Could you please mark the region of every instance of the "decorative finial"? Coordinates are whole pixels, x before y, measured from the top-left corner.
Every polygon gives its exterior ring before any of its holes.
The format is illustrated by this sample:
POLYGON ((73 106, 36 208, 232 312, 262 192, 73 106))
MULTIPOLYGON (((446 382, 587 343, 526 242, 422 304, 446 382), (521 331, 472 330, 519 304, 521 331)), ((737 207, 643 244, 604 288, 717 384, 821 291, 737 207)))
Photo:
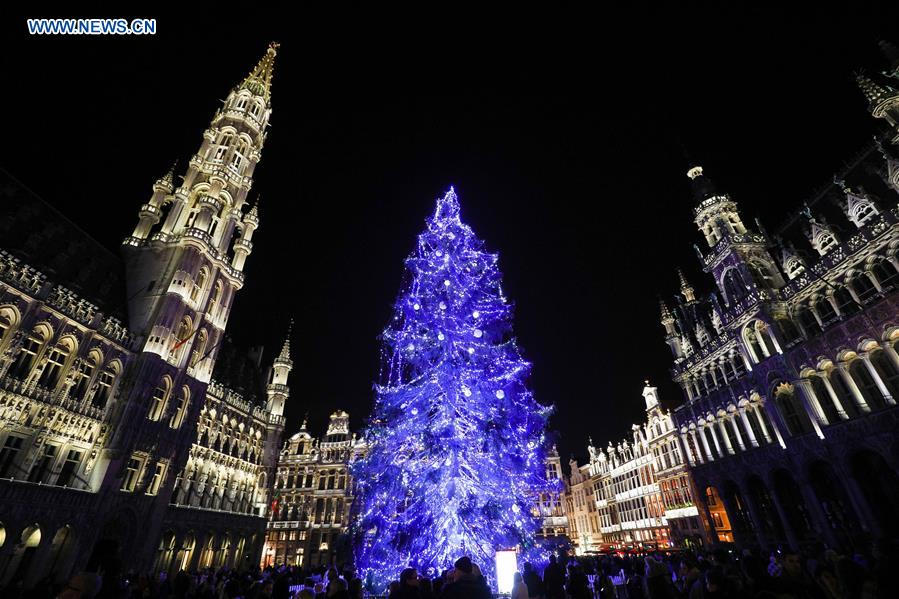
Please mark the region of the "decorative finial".
POLYGON ((691 167, 687 172, 687 176, 692 180, 700 176, 702 176, 703 172, 703 168, 698 165, 691 167))

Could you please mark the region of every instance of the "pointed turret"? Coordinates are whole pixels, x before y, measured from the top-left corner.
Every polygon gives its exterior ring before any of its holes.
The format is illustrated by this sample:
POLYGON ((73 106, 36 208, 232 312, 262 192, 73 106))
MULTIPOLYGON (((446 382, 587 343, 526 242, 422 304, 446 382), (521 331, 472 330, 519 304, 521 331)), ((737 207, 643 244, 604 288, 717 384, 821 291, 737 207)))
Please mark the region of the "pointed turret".
POLYGON ((861 188, 854 190, 847 186, 842 181, 838 181, 844 195, 844 201, 840 204, 848 219, 855 225, 860 228, 877 215, 879 211, 871 198, 861 188))
POLYGON ((719 192, 713 182, 704 174, 702 166, 694 165, 688 170, 687 175, 690 180, 694 204, 695 223, 705 237, 709 247, 713 247, 726 235, 738 235, 746 233, 746 228, 743 224, 736 204, 727 193, 719 192))
POLYGON ((806 235, 813 247, 818 251, 819 255, 823 256, 838 245, 839 241, 835 234, 823 216, 818 218, 812 216, 807 206, 804 213, 809 222, 806 231, 806 235))
POLYGON ((270 43, 266 53, 251 72, 247 76, 235 89, 246 89, 255 95, 262 96, 267 104, 270 104, 271 98, 271 85, 273 76, 275 59, 279 45, 277 42, 270 43))
POLYGON ((293 365, 290 355, 290 335, 292 331, 293 319, 291 319, 285 340, 280 353, 273 361, 271 378, 266 390, 267 394, 267 410, 271 413, 279 416, 283 416, 284 406, 289 396, 290 391, 287 385, 287 380, 293 365))
POLYGON ((677 268, 680 285, 680 290, 685 299, 688 304, 696 302, 694 290, 687 280, 681 268, 677 268))

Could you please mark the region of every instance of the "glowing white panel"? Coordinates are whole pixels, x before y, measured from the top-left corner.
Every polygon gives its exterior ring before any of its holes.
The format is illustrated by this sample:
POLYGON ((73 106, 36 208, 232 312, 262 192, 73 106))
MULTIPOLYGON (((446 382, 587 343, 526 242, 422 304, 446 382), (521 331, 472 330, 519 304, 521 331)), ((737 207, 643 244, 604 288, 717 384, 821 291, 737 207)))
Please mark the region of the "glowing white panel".
POLYGON ((497 593, 511 593, 514 581, 514 574, 518 571, 517 564, 517 552, 512 550, 501 550, 496 552, 497 593))

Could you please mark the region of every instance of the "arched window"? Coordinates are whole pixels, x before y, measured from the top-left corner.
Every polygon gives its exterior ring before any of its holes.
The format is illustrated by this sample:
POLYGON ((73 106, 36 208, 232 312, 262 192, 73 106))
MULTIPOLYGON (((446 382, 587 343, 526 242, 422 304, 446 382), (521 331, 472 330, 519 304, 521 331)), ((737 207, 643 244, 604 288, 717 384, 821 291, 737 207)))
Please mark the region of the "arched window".
POLYGON ((39 378, 38 385, 45 388, 53 390, 58 386, 62 375, 74 354, 75 344, 73 340, 69 338, 65 338, 58 344, 49 350, 47 354, 46 362, 39 378))
POLYGON ((2 349, 8 340, 14 326, 14 323, 18 320, 16 312, 11 308, 5 307, 0 309, 0 349, 2 349))
POLYGON ((222 298, 223 285, 221 280, 217 280, 215 284, 213 292, 209 303, 208 312, 211 316, 215 317, 217 308, 220 306, 222 298))
POLYGON ((248 103, 248 97, 244 95, 240 95, 238 99, 236 107, 241 110, 245 109, 248 103))
POLYGON ((849 371, 852 377, 862 394, 865 400, 872 409, 885 408, 885 399, 861 359, 854 359, 849 366, 849 371))
POLYGON ((809 338, 821 332, 821 328, 816 318, 809 308, 803 305, 798 305, 795 310, 794 315, 796 320, 801 328, 809 338))
POLYGON ((169 361, 176 364, 180 361, 183 352, 189 341, 192 333, 191 319, 188 316, 183 318, 171 342, 171 347, 169 353, 169 361))
POLYGON ((860 309, 858 304, 849 291, 846 286, 838 286, 834 292, 833 296, 840 314, 845 316, 856 312, 860 309))
POLYGON ((87 358, 83 363, 80 371, 76 373, 76 383, 70 396, 77 401, 85 398, 90 390, 89 386, 93 378, 93 376, 102 359, 101 355, 96 351, 91 351, 87 358))
POLYGON ((236 170, 240 170, 244 160, 245 160, 249 152, 248 144, 242 140, 239 144, 234 153, 231 160, 231 167, 236 170))
POLYGON ((168 376, 164 376, 159 385, 155 389, 152 396, 150 408, 148 415, 149 420, 157 421, 162 417, 171 392, 172 382, 168 376))
POLYGON ((783 341, 789 344, 801 338, 801 333, 793 321, 788 318, 777 318, 775 321, 780 331, 783 341))
POLYGON ((839 422, 840 419, 835 406, 823 380, 817 375, 808 376, 813 391, 824 413, 828 423, 833 424, 839 422))
POLYGON ((823 323, 826 325, 830 323, 837 318, 837 314, 828 298, 824 296, 818 296, 814 304, 814 308, 823 323))
POLYGON ((206 350, 207 340, 207 334, 205 329, 199 332, 196 336, 196 340, 193 345, 192 352, 189 364, 190 368, 195 368, 199 362, 203 359, 206 350))
POLYGON ((829 368, 828 378, 834 391, 844 410, 851 419, 859 415, 857 403, 850 390, 844 380, 843 376, 836 367, 829 368))
POLYGON ((22 380, 26 379, 30 374, 35 364, 37 355, 39 354, 43 346, 49 339, 51 333, 49 327, 42 325, 35 328, 25 339, 20 348, 15 361, 9 372, 15 378, 22 380))
POLYGON ((214 156, 212 160, 220 162, 223 161, 233 141, 234 135, 230 132, 224 132, 220 138, 219 143, 214 156))
POLYGON ((856 272, 852 276, 847 282, 847 286, 851 287, 851 288, 862 302, 864 302, 876 294, 877 290, 870 278, 866 273, 856 272))
POLYGON ((810 432, 812 427, 808 417, 793 389, 792 385, 780 384, 775 391, 775 401, 778 409, 792 437, 810 432))
POLYGON ((118 361, 113 361, 100 372, 97 378, 91 402, 94 406, 102 409, 106 406, 112 395, 113 388, 120 369, 118 361))
POLYGON ((190 389, 186 386, 182 386, 181 393, 178 398, 175 410, 170 420, 170 427, 174 429, 179 429, 189 408, 190 394, 190 389))
POLYGON ((884 258, 877 258, 870 266, 870 270, 878 281, 882 288, 886 289, 887 288, 895 285, 897 277, 897 273, 896 269, 890 261, 884 258))
POLYGON ((190 296, 190 299, 195 302, 197 301, 206 285, 208 279, 209 273, 207 268, 203 266, 200 270, 193 285, 190 296))
POLYGON ((252 106, 250 111, 252 115, 252 116, 257 117, 260 115, 261 111, 261 104, 257 102, 252 105, 252 106))
POLYGON ((728 305, 733 305, 744 297, 747 293, 746 285, 741 274, 737 268, 730 268, 723 277, 723 289, 728 305))
POLYGON ((869 353, 869 358, 872 364, 894 399, 899 399, 899 372, 884 350, 877 350, 869 353))

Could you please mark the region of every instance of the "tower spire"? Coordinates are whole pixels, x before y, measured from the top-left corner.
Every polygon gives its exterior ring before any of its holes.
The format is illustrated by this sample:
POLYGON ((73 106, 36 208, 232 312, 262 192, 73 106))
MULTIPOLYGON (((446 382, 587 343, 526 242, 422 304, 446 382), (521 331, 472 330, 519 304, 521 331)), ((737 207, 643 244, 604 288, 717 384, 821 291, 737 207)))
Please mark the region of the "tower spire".
POLYGON ((695 302, 695 295, 694 291, 692 287, 687 280, 681 268, 678 268, 677 271, 679 279, 680 285, 680 290, 686 301, 689 303, 695 302))
POLYGON ((290 318, 289 324, 286 336, 280 353, 279 358, 286 361, 290 361, 290 337, 292 332, 293 322, 293 318, 290 318))
POLYGON ((255 67, 237 87, 239 89, 247 89, 253 93, 263 97, 268 105, 271 101, 271 84, 273 76, 275 58, 280 44, 276 42, 271 42, 268 47, 266 53, 260 60, 255 67))

